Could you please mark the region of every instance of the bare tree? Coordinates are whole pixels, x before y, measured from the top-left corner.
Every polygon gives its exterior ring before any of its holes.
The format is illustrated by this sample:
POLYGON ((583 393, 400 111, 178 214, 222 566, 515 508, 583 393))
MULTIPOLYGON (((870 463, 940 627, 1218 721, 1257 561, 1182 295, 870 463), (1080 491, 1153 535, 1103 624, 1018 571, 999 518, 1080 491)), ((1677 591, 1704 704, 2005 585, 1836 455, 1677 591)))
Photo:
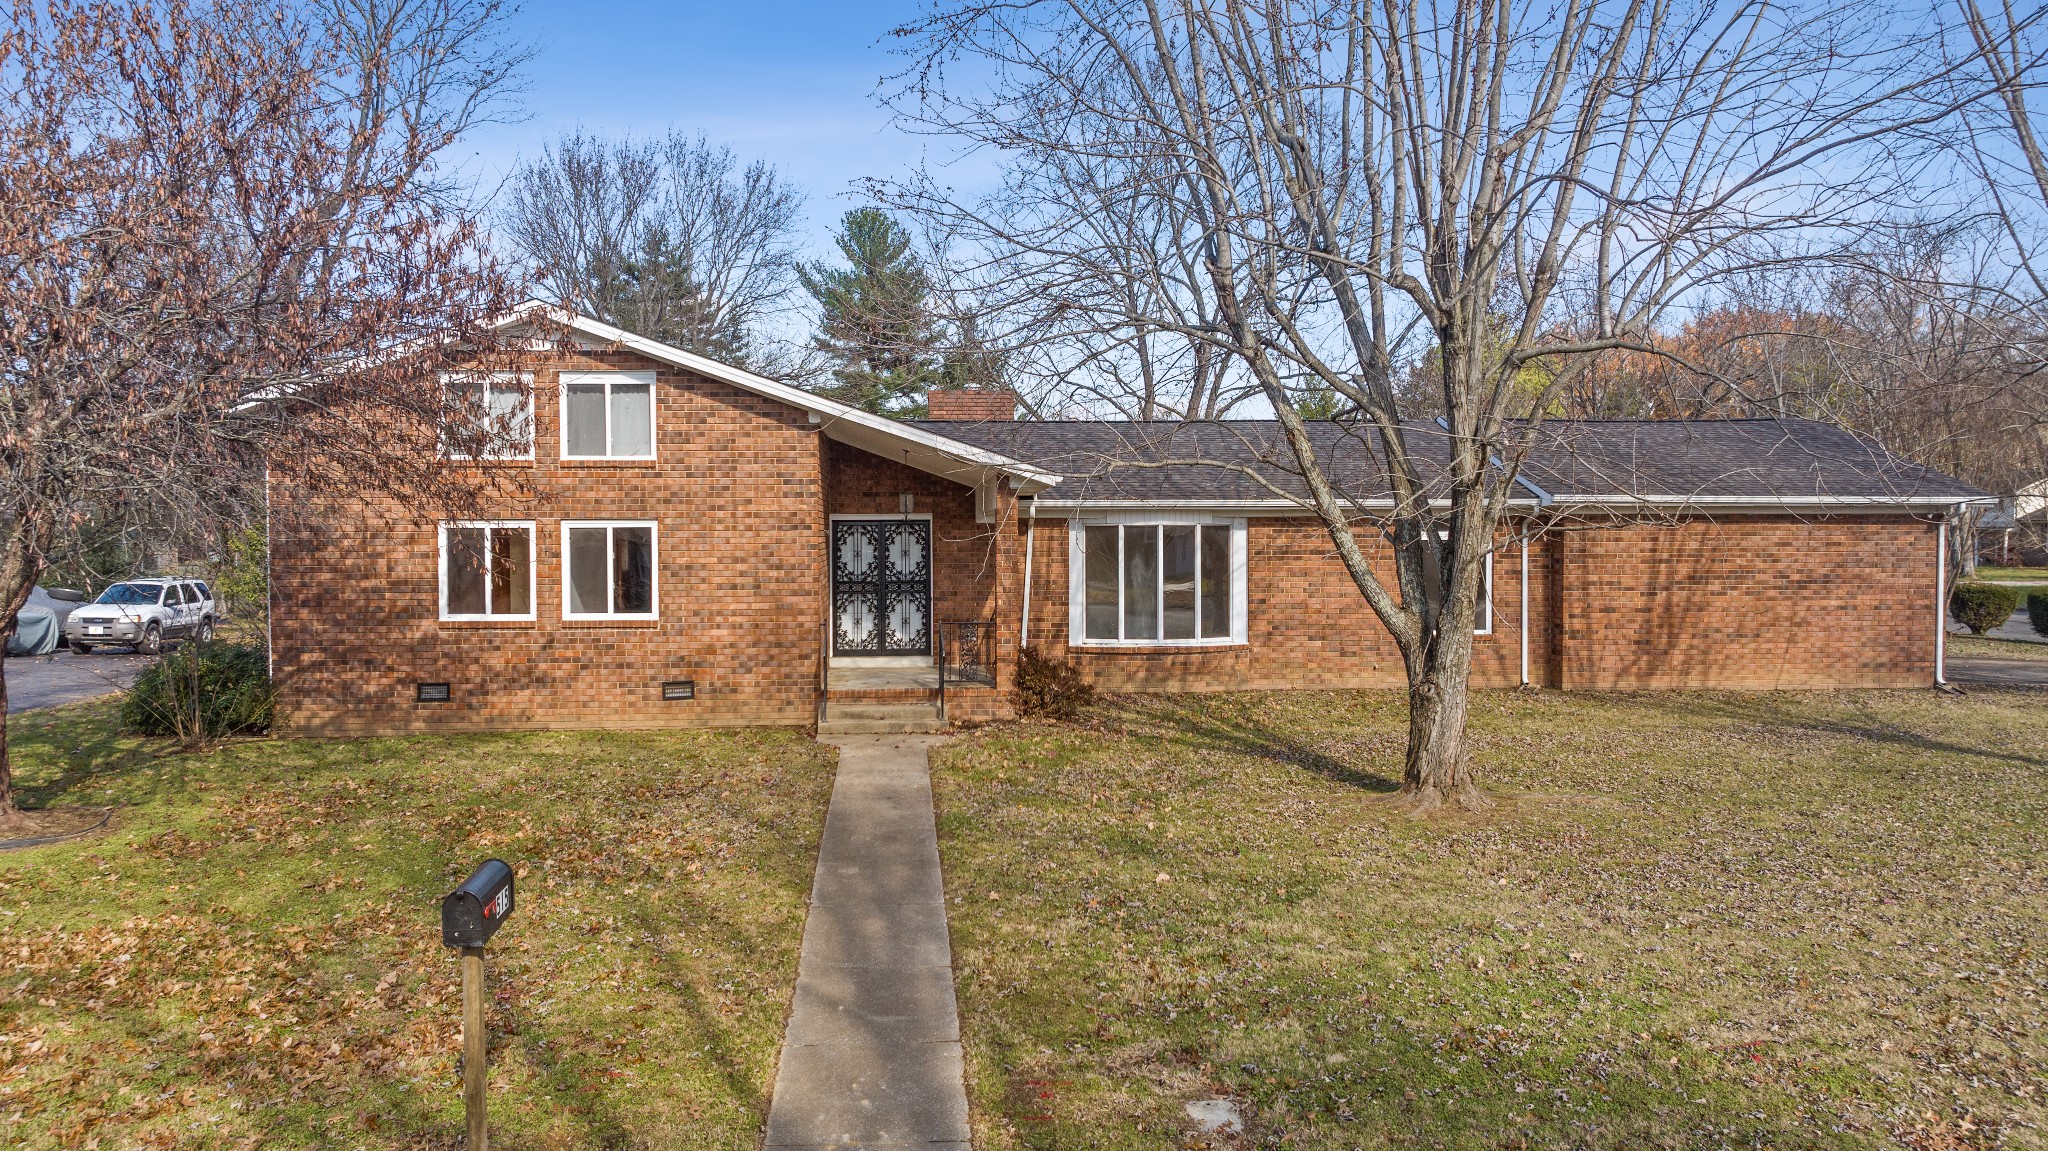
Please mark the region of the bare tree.
MULTIPOLYGON (((0 497, 0 634, 6 634, 58 543, 99 514, 147 505, 155 523, 259 504, 265 457, 312 490, 396 492, 424 499, 458 495, 469 481, 438 463, 444 399, 421 359, 460 335, 488 353, 475 322, 508 304, 508 286, 437 174, 435 159, 469 111, 447 111, 471 86, 441 86, 431 59, 476 59, 459 46, 492 25, 415 23, 367 36, 327 10, 225 0, 196 10, 182 2, 18 3, 0 49, 0 497)), ((0 825, 19 824, 10 766, 0 725, 0 825)))
POLYGON ((731 150, 674 131, 659 141, 614 140, 578 132, 566 134, 513 176, 503 220, 504 232, 558 302, 610 323, 735 363, 760 359, 756 327, 777 308, 795 281, 802 196, 761 160, 742 167, 731 150))
POLYGON ((914 60, 893 103, 908 123, 996 152, 1014 173, 1068 164, 1114 178, 1155 173, 1121 198, 1112 187, 1073 206, 1020 203, 1013 180, 997 203, 963 201, 929 178, 899 188, 898 200, 977 237, 983 251, 1075 267, 1102 261, 1093 211, 1183 217, 1212 312, 1145 306, 1142 316, 1104 317, 1198 339, 1227 357, 1276 414, 1305 495, 1278 490, 1321 520, 1353 582, 1402 651, 1411 705, 1403 790, 1417 809, 1482 806, 1464 744, 1472 634, 1483 567, 1551 401, 1606 352, 1652 350, 1670 312, 1745 274, 1837 248, 1888 207, 1914 156, 1898 153, 1905 131, 1953 114, 1917 98, 1949 78, 1937 53, 1846 3, 1799 8, 1708 0, 1570 0, 1554 6, 1468 0, 1344 3, 1297 0, 954 0, 903 32, 914 60), (1349 486, 1322 466, 1300 400, 1321 390, 1358 413, 1356 433, 1381 462, 1384 484, 1349 486), (1427 351, 1430 421, 1422 421, 1401 372, 1427 351))

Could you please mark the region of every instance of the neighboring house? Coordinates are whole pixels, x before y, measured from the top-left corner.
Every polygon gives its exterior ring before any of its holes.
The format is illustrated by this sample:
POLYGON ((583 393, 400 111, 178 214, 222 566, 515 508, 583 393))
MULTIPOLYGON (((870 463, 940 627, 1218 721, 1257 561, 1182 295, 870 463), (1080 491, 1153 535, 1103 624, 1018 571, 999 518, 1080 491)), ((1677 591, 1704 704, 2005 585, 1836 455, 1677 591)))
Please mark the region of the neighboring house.
MULTIPOLYGON (((515 455, 476 466, 519 469, 535 498, 473 521, 438 524, 332 506, 272 539, 272 647, 282 727, 322 735, 410 730, 811 724, 858 706, 936 703, 935 657, 949 653, 948 719, 1005 715, 1021 643, 1070 659, 1105 689, 1190 690, 1397 686, 1404 681, 1397 649, 1347 578, 1320 523, 1271 491, 1298 489, 1271 423, 1016 422, 1006 393, 935 393, 929 420, 887 420, 592 321, 529 305, 512 322, 552 321, 525 371, 448 379, 450 386, 485 388, 532 431, 515 455)), ((1571 688, 1902 687, 1934 682, 1941 620, 1939 547, 1948 511, 1983 494, 1820 424, 1801 421, 1560 422, 1529 466, 1495 554, 1474 662, 1479 685, 1571 688)), ((1365 508, 1385 503, 1367 436, 1327 423, 1315 431, 1332 470, 1365 508)), ((1409 442, 1427 453, 1437 429, 1418 424, 1409 442)))

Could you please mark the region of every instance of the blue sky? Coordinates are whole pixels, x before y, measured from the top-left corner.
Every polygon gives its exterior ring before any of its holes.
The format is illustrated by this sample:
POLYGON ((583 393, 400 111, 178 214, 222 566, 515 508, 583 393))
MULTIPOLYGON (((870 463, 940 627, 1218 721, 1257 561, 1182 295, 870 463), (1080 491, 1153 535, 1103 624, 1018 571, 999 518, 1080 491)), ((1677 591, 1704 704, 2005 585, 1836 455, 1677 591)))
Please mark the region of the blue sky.
POLYGON ((806 193, 807 234, 815 255, 824 256, 837 218, 857 202, 848 195, 853 180, 901 174, 926 154, 928 141, 890 129, 888 115, 874 100, 878 80, 900 66, 884 41, 889 30, 918 14, 916 0, 885 0, 876 3, 774 2, 583 4, 543 0, 527 3, 512 28, 539 52, 528 68, 524 121, 485 127, 466 142, 468 164, 491 185, 546 142, 577 126, 605 134, 660 135, 671 125, 732 146, 742 159, 764 158, 806 193))

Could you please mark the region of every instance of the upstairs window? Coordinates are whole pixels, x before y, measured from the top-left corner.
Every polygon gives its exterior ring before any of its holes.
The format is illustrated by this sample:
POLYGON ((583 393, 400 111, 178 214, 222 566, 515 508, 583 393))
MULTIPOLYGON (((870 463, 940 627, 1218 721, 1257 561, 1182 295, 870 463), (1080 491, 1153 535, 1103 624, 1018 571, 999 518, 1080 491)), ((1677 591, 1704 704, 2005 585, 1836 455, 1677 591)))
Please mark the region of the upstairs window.
POLYGON ((525 373, 497 372, 489 373, 444 373, 441 378, 445 416, 442 437, 443 453, 451 458, 480 459, 533 459, 534 450, 531 376, 525 373))
POLYGON ((656 617, 656 548, 657 526, 652 522, 572 522, 563 524, 564 584, 564 619, 651 619, 656 617))
POLYGON ((441 620, 534 619, 533 523, 450 523, 441 526, 441 620))
POLYGON ((1071 537, 1073 618, 1070 622, 1071 641, 1078 644, 1169 645, 1244 642, 1243 524, 1239 523, 1147 524, 1089 524, 1077 526, 1071 537))
POLYGON ((651 372, 564 372, 561 377, 562 407, 562 459, 652 459, 654 455, 653 403, 655 374, 651 372))

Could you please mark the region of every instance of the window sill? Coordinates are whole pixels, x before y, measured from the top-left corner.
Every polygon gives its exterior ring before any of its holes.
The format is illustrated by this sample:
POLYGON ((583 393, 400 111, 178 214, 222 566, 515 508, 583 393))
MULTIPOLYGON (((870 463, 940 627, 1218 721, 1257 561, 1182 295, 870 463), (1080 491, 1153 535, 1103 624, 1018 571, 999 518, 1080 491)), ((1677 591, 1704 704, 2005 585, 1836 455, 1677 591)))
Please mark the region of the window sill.
POLYGON ((443 455, 442 459, 451 464, 485 467, 529 468, 536 466, 536 459, 530 456, 524 457, 482 458, 443 455))
POLYGON ((640 458, 578 457, 565 457, 558 457, 558 464, 563 467, 620 468, 651 468, 659 464, 659 459, 654 457, 640 458))
POLYGON ((1250 647, 1248 640, 1218 640, 1195 641, 1069 641, 1069 649, 1085 652, 1128 652, 1158 654, 1211 651, 1250 647))
POLYGON ((660 617, 633 617, 565 617, 562 622, 564 627, 577 628, 635 628, 654 629, 663 626, 660 617))
POLYGON ((446 628, 466 629, 531 628, 537 621, 536 616, 509 616, 489 618, 442 618, 438 620, 439 625, 446 628))

